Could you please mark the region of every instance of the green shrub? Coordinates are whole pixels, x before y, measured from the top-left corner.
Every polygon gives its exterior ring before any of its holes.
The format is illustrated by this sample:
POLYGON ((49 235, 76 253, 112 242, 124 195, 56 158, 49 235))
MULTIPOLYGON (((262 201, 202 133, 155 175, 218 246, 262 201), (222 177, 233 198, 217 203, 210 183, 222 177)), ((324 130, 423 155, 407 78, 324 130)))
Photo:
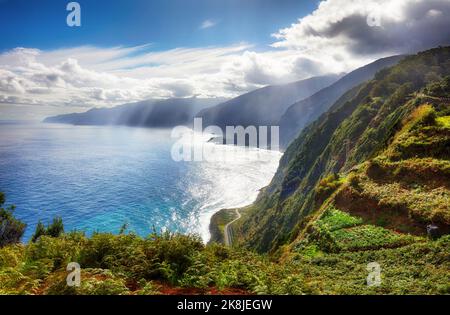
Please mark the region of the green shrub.
POLYGON ((402 243, 403 247, 395 247, 402 242, 401 236, 366 226, 316 234, 322 238, 333 237, 334 246, 344 246, 357 252, 344 251, 333 253, 322 251, 320 241, 311 236, 304 244, 304 250, 297 260, 285 259, 281 262, 272 262, 268 258, 243 249, 227 248, 220 245, 198 246, 198 237, 171 235, 153 235, 146 239, 131 235, 97 234, 88 239, 81 233, 69 233, 56 238, 43 236, 37 242, 24 245, 11 245, 0 249, 0 294, 112 295, 131 294, 157 294, 168 291, 178 292, 181 287, 188 288, 188 292, 203 293, 227 291, 247 293, 272 294, 440 294, 448 292, 448 269, 450 265, 450 236, 445 236, 434 242, 423 240, 414 244, 402 243), (372 261, 378 261, 382 267, 383 283, 380 288, 368 288, 365 282, 367 275, 366 265, 372 261), (66 266, 69 261, 79 261, 82 268, 80 287, 68 287, 66 281, 67 275, 66 266), (184 271, 179 274, 174 266, 182 263, 169 255, 164 257, 159 251, 169 249, 179 251, 179 247, 184 245, 190 248, 180 251, 189 256, 189 263, 184 271), (382 245, 378 250, 363 250, 368 245, 373 249, 373 245, 382 245), (147 261, 150 273, 146 273, 141 269, 147 261), (91 268, 86 263, 103 265, 103 268, 91 268), (141 276, 151 274, 156 279, 150 280, 141 276), (167 274, 162 278, 163 272, 157 268, 167 268, 167 274), (340 231, 347 234, 339 236, 340 231))
POLYGON ((12 244, 19 243, 24 233, 26 226, 27 225, 15 218, 13 214, 16 207, 12 206, 6 208, 2 208, 5 202, 5 198, 4 194, 0 192, 0 247, 12 244))
POLYGON ((351 227, 358 225, 362 223, 362 219, 354 217, 346 213, 336 209, 331 205, 325 212, 317 223, 322 229, 325 228, 331 232, 339 229, 351 227))
POLYGON ((327 199, 330 195, 340 187, 344 180, 340 178, 338 174, 334 173, 322 179, 317 186, 315 190, 317 199, 321 201, 323 201, 327 199))
POLYGON ((45 227, 41 221, 38 222, 35 232, 32 237, 32 242, 35 242, 42 236, 58 237, 62 234, 64 233, 64 227, 62 218, 58 217, 57 217, 55 218, 54 218, 52 223, 45 227))
POLYGON ((332 236, 341 250, 347 250, 351 251, 358 250, 367 250, 383 248, 392 248, 406 245, 414 242, 414 238, 411 236, 401 234, 393 232, 384 228, 370 225, 361 226, 347 229, 342 229, 332 232, 332 236))
POLYGON ((130 294, 129 290, 126 286, 126 282, 124 278, 119 275, 115 275, 110 270, 94 269, 83 269, 81 276, 80 287, 73 286, 71 287, 67 285, 67 279, 66 281, 67 274, 63 272, 56 273, 51 277, 49 278, 50 286, 45 290, 45 294, 50 295, 119 295, 130 294))
POLYGON ((442 116, 437 118, 436 121, 441 127, 448 129, 450 129, 450 116, 442 116))

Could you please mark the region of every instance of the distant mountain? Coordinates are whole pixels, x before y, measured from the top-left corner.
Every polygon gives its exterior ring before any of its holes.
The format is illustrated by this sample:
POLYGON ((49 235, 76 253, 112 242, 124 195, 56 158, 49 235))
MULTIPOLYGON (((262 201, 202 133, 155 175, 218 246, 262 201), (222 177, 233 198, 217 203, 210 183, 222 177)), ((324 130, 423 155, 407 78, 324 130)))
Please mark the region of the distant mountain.
POLYGON ((294 103, 310 96, 333 83, 342 76, 337 75, 316 77, 284 85, 273 86, 269 86, 247 93, 211 108, 201 111, 196 117, 203 117, 203 126, 209 126, 214 125, 223 128, 227 126, 271 126, 276 125, 287 108, 294 103))
POLYGON ((92 109, 84 113, 78 113, 62 115, 46 118, 43 122, 50 123, 60 123, 78 125, 120 125, 150 127, 170 127, 188 124, 198 112, 204 109, 218 104, 224 101, 224 98, 210 99, 188 98, 184 99, 150 100, 122 105, 112 108, 92 109))
POLYGON ((291 141, 294 140, 307 125, 316 119, 323 113, 327 111, 344 93, 360 84, 373 78, 376 73, 384 68, 392 66, 398 63, 405 56, 392 56, 394 57, 383 58, 356 70, 348 74, 330 86, 319 91, 315 94, 303 100, 301 100, 289 107, 277 123, 280 127, 280 144, 282 148, 286 148, 291 141))

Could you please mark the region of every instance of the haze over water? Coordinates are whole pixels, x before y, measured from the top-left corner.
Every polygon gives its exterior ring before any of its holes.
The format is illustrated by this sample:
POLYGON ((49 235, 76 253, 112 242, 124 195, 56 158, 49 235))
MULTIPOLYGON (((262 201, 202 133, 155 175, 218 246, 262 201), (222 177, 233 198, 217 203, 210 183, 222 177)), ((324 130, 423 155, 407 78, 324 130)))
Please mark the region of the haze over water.
MULTIPOLYGON (((159 231, 166 230, 185 233, 199 233, 206 242, 210 238, 208 229, 210 217, 220 209, 247 205, 253 202, 261 188, 268 185, 277 168, 281 153, 254 149, 232 148, 233 159, 222 162, 174 162, 171 157, 171 148, 176 139, 171 139, 169 130, 120 127, 97 127, 39 124, 10 124, 0 123, 0 191, 6 192, 7 204, 17 205, 16 216, 27 224, 24 242, 30 238, 39 219, 48 224, 56 215, 63 218, 66 230, 83 230, 89 233, 97 231, 118 233, 124 223, 128 223, 128 230, 145 237, 155 228, 159 231)), ((215 150, 231 150, 226 146, 217 146, 215 150)))

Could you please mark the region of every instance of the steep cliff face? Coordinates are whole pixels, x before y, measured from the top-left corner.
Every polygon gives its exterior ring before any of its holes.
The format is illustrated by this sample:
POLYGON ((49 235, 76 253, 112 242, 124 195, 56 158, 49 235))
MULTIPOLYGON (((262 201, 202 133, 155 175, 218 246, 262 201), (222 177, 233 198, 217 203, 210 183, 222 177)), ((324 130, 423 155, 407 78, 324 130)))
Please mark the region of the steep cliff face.
MULTIPOLYGON (((449 136, 447 127, 449 111, 448 78, 444 80, 450 73, 450 47, 434 49, 406 58, 394 67, 380 71, 374 79, 347 92, 324 114, 316 121, 305 129, 286 151, 276 175, 271 184, 261 194, 255 204, 243 211, 243 219, 232 226, 239 243, 262 252, 273 250, 298 238, 304 228, 323 206, 330 194, 349 179, 347 175, 361 167, 369 181, 362 180, 363 190, 359 192, 362 204, 378 204, 390 200, 394 201, 398 195, 405 199, 400 207, 404 212, 417 219, 417 226, 410 224, 411 231, 422 235, 427 224, 437 222, 443 232, 448 228, 448 184, 449 136), (410 179, 411 183, 424 191, 423 195, 411 188, 409 192, 399 183, 380 185, 384 177, 380 174, 394 170, 388 177, 404 172, 413 174, 410 179), (428 125, 418 125, 404 133, 412 114, 428 120, 428 125), (431 178, 434 184, 422 188, 422 178, 431 178), (438 209, 434 216, 427 209, 438 209), (378 181, 369 176, 378 176, 378 181), (372 163, 368 168, 364 163, 372 163), (414 162, 415 158, 423 160, 414 162), (383 154, 387 150, 392 153, 383 154)), ((348 207, 354 203, 355 194, 341 192, 338 205, 348 207)))
POLYGON ((195 117, 202 117, 204 126, 215 125, 225 129, 226 126, 271 126, 276 125, 288 107, 294 103, 309 97, 315 93, 332 84, 340 79, 341 75, 330 75, 326 76, 315 77, 288 84, 275 86, 268 86, 239 96, 216 106, 204 110, 198 113, 195 117))
POLYGON ((280 127, 280 143, 282 148, 286 148, 299 134, 306 126, 318 118, 321 114, 325 112, 345 93, 349 90, 363 83, 368 80, 372 79, 377 72, 385 68, 390 67, 398 63, 405 56, 394 56, 383 58, 349 73, 333 84, 319 91, 313 95, 290 106, 281 118, 278 124, 280 127))

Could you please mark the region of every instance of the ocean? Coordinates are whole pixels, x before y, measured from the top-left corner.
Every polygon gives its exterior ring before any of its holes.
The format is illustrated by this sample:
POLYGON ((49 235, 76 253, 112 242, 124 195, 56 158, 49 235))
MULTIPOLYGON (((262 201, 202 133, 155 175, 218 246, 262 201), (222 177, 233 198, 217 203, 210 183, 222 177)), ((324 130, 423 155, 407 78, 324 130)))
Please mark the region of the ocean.
POLYGON ((214 150, 228 150, 226 161, 177 162, 171 158, 171 150, 177 139, 171 138, 171 130, 108 126, 78 126, 31 123, 0 123, 0 190, 6 194, 7 203, 16 205, 15 216, 25 222, 27 226, 23 241, 29 240, 39 220, 47 224, 56 216, 62 217, 66 231, 81 230, 89 234, 97 231, 118 233, 122 225, 127 224, 128 230, 144 237, 154 230, 199 234, 205 242, 209 239, 209 224, 211 216, 220 209, 246 206, 255 200, 260 189, 268 185, 276 171, 281 156, 280 152, 226 146, 207 143, 208 138, 200 138, 203 145, 214 146, 214 150))

